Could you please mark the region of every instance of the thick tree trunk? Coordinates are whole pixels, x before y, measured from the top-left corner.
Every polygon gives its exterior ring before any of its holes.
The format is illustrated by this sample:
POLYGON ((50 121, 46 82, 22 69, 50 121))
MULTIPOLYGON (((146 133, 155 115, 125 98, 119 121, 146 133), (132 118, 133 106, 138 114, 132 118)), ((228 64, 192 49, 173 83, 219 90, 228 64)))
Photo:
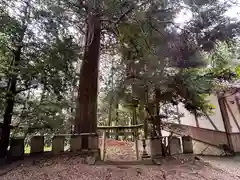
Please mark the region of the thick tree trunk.
MULTIPOLYGON (((10 132, 10 128, 13 112, 14 105, 15 101, 16 91, 17 77, 16 73, 12 73, 14 74, 9 78, 6 97, 6 107, 3 119, 2 131, 0 141, 0 158, 2 158, 6 156, 7 154, 7 149, 9 144, 10 132)), ((21 47, 19 47, 17 51, 15 53, 15 58, 13 63, 13 67, 16 67, 18 64, 20 60, 21 51, 21 47)))
POLYGON ((6 95, 6 108, 4 113, 2 131, 0 139, 0 158, 6 157, 7 153, 7 149, 9 144, 10 132, 10 127, 12 119, 13 112, 16 94, 17 77, 17 68, 21 59, 22 44, 27 27, 27 21, 29 18, 29 13, 28 11, 30 6, 29 1, 25 2, 26 6, 23 11, 24 17, 22 20, 23 24, 22 28, 17 36, 18 38, 16 45, 16 50, 14 50, 14 59, 12 63, 11 67, 16 70, 16 72, 11 75, 8 81, 8 87, 6 95))
MULTIPOLYGON (((100 23, 100 16, 98 12, 95 12, 95 14, 89 14, 89 21, 87 29, 86 41, 86 45, 84 55, 84 60, 83 60, 80 72, 80 81, 78 93, 77 107, 75 121, 75 133, 96 133, 97 127, 97 104, 98 82, 98 70, 99 64, 100 42, 100 34, 101 30, 100 23)), ((88 145, 87 138, 84 138, 82 143, 84 144, 82 148, 86 149, 88 145)))

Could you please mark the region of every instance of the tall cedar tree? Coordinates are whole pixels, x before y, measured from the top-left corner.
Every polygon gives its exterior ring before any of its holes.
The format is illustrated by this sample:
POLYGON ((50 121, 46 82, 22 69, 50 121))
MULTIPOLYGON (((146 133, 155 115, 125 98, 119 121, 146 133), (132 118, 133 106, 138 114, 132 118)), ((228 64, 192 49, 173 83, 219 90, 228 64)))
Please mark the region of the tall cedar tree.
MULTIPOLYGON (((99 8, 99 4, 96 2, 95 6, 93 10, 89 10, 88 15, 88 20, 86 38, 85 48, 84 53, 84 57, 80 71, 80 80, 78 93, 77 106, 75 122, 75 133, 96 133, 97 127, 97 105, 98 83, 98 74, 99 76, 98 70, 99 64, 100 44, 101 28, 99 8)), ((87 139, 83 139, 83 149, 88 147, 87 139)))

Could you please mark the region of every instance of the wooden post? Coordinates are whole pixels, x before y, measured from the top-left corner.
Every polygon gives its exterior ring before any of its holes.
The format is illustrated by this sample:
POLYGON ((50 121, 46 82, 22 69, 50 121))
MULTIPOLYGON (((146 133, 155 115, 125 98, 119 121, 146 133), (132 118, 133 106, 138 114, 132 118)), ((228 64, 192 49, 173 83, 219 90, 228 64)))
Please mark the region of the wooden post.
POLYGON ((106 134, 106 129, 105 131, 104 129, 102 138, 101 151, 101 158, 104 162, 105 156, 105 152, 106 154, 105 150, 105 146, 106 134))

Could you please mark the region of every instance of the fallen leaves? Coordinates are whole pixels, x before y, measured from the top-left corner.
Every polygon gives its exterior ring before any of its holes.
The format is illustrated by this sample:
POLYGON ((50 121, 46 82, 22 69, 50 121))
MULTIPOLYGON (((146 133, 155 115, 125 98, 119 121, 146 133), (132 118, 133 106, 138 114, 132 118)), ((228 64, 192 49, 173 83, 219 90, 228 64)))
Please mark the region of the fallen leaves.
MULTIPOLYGON (((43 158, 35 161, 35 165, 26 161, 20 166, 0 177, 0 180, 76 180, 150 180, 206 180, 204 179, 213 180, 235 180, 238 178, 225 171, 222 171, 205 164, 200 160, 197 162, 193 155, 188 157, 182 156, 173 158, 165 159, 160 166, 142 165, 125 165, 120 166, 118 165, 90 165, 86 164, 86 159, 79 156, 72 156, 66 155, 64 156, 43 158)), ((114 161, 131 161, 136 159, 135 152, 134 143, 130 142, 117 142, 114 140, 110 140, 106 142, 107 154, 107 159, 114 161)), ((94 159, 88 158, 89 162, 94 159)))

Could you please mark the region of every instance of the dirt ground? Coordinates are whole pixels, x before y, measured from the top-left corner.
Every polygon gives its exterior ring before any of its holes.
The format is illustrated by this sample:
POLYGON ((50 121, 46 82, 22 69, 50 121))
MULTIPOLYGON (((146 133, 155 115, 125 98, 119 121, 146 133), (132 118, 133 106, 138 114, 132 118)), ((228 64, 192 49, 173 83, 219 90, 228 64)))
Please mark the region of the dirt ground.
POLYGON ((162 160, 162 165, 153 165, 152 162, 146 161, 133 161, 136 159, 133 145, 131 143, 115 142, 113 141, 108 143, 107 147, 106 162, 102 163, 98 163, 95 165, 89 165, 85 164, 84 159, 78 156, 61 156, 53 158, 43 159, 39 159, 35 161, 25 161, 16 163, 14 168, 10 169, 10 171, 2 174, 0 169, 0 180, 82 180, 121 180, 125 179, 130 180, 192 180, 240 180, 240 165, 240 157, 230 158, 201 157, 201 160, 195 160, 193 156, 179 156, 164 160, 162 160))
POLYGON ((224 171, 237 176, 240 180, 240 156, 230 157, 211 157, 207 156, 209 157, 201 157, 204 161, 209 163, 214 167, 218 168, 224 171))

